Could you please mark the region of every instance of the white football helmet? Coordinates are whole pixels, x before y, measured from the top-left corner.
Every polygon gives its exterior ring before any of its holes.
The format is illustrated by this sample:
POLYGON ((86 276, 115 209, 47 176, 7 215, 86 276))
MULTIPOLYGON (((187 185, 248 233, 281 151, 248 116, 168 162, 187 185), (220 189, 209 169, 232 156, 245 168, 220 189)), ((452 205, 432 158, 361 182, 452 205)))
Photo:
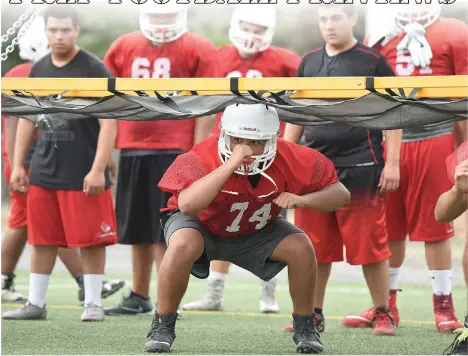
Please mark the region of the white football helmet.
POLYGON ((20 39, 18 43, 19 49, 19 56, 24 60, 35 62, 41 58, 49 52, 48 40, 45 33, 45 23, 43 17, 36 17, 33 21, 28 29, 26 30, 26 23, 21 27, 19 33, 26 31, 23 35, 20 39))
POLYGON ((143 5, 140 12, 140 29, 144 36, 149 40, 156 43, 161 44, 172 42, 179 38, 188 31, 187 19, 188 5, 170 2, 165 4, 158 4, 152 3, 148 5, 143 5), (169 19, 168 23, 154 23, 150 20, 152 15, 163 15, 172 16, 173 20, 169 19))
POLYGON ((417 22, 426 28, 433 24, 439 17, 441 13, 441 6, 437 0, 435 0, 428 4, 424 3, 418 4, 413 3, 407 4, 403 4, 397 5, 395 20, 399 28, 404 29, 406 25, 417 22))
POLYGON ((234 172, 243 175, 250 175, 261 174, 265 176, 264 172, 270 167, 274 160, 276 155, 277 139, 279 135, 280 126, 278 114, 275 108, 267 106, 263 104, 236 104, 226 108, 221 119, 221 131, 218 142, 218 153, 221 160, 224 164, 231 157, 232 153, 230 143, 230 137, 236 137, 254 140, 266 140, 263 154, 258 156, 251 156, 254 160, 251 164, 241 166, 234 172))
POLYGON ((264 51, 271 45, 276 27, 276 10, 273 5, 263 4, 239 4, 236 7, 232 16, 229 32, 230 41, 242 52, 248 54, 255 54, 264 51), (264 27, 267 28, 263 34, 256 34, 242 30, 241 22, 245 22, 264 27))

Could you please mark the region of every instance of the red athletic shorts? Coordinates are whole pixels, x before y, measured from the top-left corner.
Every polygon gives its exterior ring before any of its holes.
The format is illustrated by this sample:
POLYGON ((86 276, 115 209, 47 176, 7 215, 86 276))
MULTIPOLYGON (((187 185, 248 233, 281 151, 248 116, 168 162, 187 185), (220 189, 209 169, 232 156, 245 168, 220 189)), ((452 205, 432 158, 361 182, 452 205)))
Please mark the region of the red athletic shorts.
POLYGON ((405 239, 408 234, 411 241, 440 241, 454 237, 454 228, 452 223, 440 223, 436 221, 434 213, 435 206, 440 195, 452 188, 446 172, 445 165, 446 159, 454 150, 454 138, 452 134, 421 141, 402 143, 401 154, 401 172, 400 187, 398 191, 386 195, 387 226, 390 240, 405 239))
POLYGON ((343 247, 346 247, 346 261, 352 265, 364 265, 378 262, 389 258, 391 254, 388 243, 388 237, 385 220, 385 206, 383 197, 376 195, 369 199, 352 198, 350 203, 332 213, 325 213, 307 209, 295 209, 295 225, 304 231, 310 238, 313 244, 318 262, 322 263, 343 262, 343 247))
POLYGON ((51 245, 70 248, 81 247, 88 247, 98 245, 111 245, 117 243, 116 221, 111 188, 96 196, 86 196, 84 192, 46 189, 30 184, 28 191, 28 242, 32 245, 51 245))
MULTIPOLYGON (((8 227, 12 229, 17 229, 22 228, 27 226, 27 194, 23 194, 9 191, 10 203, 10 212, 8 220, 8 227)), ((10 164, 8 160, 4 159, 4 174, 6 179, 7 185, 9 185, 11 176, 11 168, 10 164)), ((28 170, 26 170, 26 174, 30 174, 28 170)))

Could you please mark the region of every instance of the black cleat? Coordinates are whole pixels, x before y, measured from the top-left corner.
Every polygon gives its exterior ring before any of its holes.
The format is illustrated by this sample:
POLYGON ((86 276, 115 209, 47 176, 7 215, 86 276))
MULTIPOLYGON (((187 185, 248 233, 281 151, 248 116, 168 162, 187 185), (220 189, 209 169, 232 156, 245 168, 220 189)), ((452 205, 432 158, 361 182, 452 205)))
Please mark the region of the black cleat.
POLYGON ((323 346, 320 340, 320 334, 317 332, 315 324, 315 319, 314 315, 306 316, 300 316, 293 313, 293 318, 294 332, 293 339, 296 345, 296 349, 297 353, 309 354, 312 353, 323 353, 323 346))
POLYGON ((150 297, 146 299, 141 296, 134 293, 130 290, 129 294, 123 298, 121 303, 114 307, 109 307, 104 309, 105 315, 119 316, 122 315, 129 315, 148 314, 152 312, 153 308, 150 297))
POLYGON ((145 345, 145 351, 151 353, 158 353, 169 352, 171 351, 171 347, 176 337, 175 332, 175 324, 177 320, 177 313, 173 314, 160 315, 156 313, 153 320, 150 330, 147 335, 147 341, 145 345))
POLYGON ((457 335, 451 345, 444 351, 443 355, 468 355, 468 316, 466 316, 464 324, 464 328, 458 329, 455 332, 457 335))

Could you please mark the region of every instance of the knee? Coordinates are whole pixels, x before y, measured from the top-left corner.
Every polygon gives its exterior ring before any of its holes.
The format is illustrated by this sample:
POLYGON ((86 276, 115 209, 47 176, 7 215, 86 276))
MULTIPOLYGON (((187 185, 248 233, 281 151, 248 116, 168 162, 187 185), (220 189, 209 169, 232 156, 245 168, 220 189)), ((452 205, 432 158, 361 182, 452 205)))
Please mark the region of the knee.
POLYGON ((204 250, 204 238, 202 234, 197 230, 189 228, 185 228, 177 231, 170 237, 168 249, 176 258, 181 259, 187 260, 187 259, 196 261, 200 257, 204 250))
POLYGON ((303 234, 295 234, 288 237, 289 241, 288 248, 285 255, 287 256, 287 264, 290 265, 298 264, 305 265, 303 264, 312 265, 317 265, 315 251, 311 241, 307 235, 303 234))

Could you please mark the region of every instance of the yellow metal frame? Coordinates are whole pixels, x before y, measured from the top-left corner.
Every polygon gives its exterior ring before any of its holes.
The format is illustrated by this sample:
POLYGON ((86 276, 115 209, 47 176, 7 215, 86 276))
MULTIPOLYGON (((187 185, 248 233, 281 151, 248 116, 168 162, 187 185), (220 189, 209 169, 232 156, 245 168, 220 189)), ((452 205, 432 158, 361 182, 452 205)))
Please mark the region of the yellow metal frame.
MULTIPOLYGON (((297 91, 290 97, 295 98, 332 98, 343 99, 360 97, 369 93, 366 89, 366 77, 332 77, 328 78, 258 78, 252 79, 238 78, 238 90, 242 93, 264 90, 275 92, 286 90, 291 91, 297 91)), ((108 79, 104 78, 93 79, 81 78, 2 78, 1 83, 2 93, 13 95, 12 90, 26 91, 38 96, 57 94, 68 91, 64 96, 73 97, 101 97, 113 94, 108 91, 108 79)), ((168 92, 179 92, 178 95, 192 95, 189 91, 195 91, 200 95, 233 94, 230 90, 230 78, 187 78, 155 79, 115 78, 115 90, 135 96, 135 91, 144 91, 151 96, 155 96, 154 91, 164 95, 168 92)), ((391 89, 395 91, 399 88, 404 89, 407 95, 414 88, 420 89, 415 97, 436 98, 463 98, 468 97, 468 75, 458 75, 456 76, 383 77, 374 78, 374 87, 377 91, 386 94, 385 89, 391 89)))

